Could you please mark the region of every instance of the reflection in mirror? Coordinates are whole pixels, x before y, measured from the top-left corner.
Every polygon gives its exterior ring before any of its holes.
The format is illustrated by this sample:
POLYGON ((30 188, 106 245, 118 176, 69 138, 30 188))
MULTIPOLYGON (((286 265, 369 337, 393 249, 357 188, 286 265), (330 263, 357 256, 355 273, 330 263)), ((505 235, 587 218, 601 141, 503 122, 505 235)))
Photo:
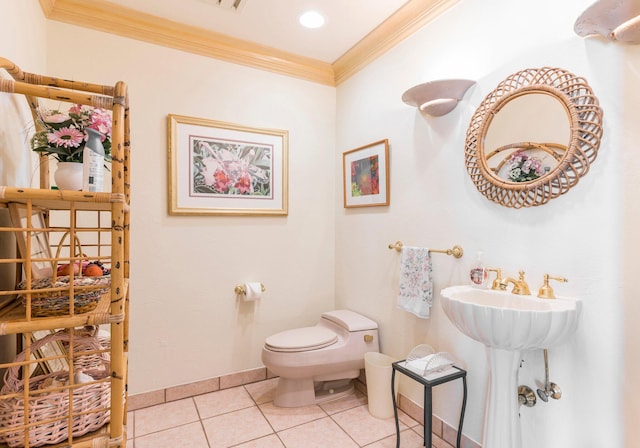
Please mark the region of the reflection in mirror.
POLYGON ((471 179, 479 192, 492 201, 504 206, 517 208, 541 205, 565 193, 572 187, 588 172, 590 165, 596 158, 602 136, 602 112, 597 99, 585 80, 565 70, 558 68, 543 67, 522 70, 509 76, 484 98, 470 121, 465 142, 465 164, 471 179))
POLYGON ((564 104, 554 97, 545 93, 532 92, 525 95, 518 96, 505 103, 492 120, 486 134, 483 147, 486 163, 489 169, 499 178, 508 182, 526 182, 534 180, 552 171, 564 156, 570 140, 571 123, 569 113, 564 104))

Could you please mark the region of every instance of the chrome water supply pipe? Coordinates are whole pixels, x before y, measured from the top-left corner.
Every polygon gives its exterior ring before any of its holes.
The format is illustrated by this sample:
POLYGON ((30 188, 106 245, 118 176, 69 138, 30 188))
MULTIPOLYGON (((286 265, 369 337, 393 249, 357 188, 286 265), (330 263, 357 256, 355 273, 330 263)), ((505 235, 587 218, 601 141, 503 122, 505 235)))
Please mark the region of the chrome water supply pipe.
POLYGON ((546 348, 543 351, 544 356, 545 370, 545 378, 544 389, 537 389, 538 396, 545 402, 548 402, 549 397, 556 399, 560 399, 562 394, 560 387, 556 384, 549 381, 549 373, 548 352, 546 348))

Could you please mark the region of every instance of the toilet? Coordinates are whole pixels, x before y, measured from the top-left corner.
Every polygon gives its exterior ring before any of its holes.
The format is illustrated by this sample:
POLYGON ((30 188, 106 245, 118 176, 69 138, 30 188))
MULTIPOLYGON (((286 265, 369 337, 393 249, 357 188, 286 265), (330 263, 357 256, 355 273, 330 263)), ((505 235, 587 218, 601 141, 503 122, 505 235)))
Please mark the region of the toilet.
POLYGON ((364 353, 369 352, 379 352, 378 329, 377 323, 359 314, 349 310, 338 310, 323 313, 319 322, 315 326, 292 329, 278 333, 267 338, 262 351, 262 361, 269 371, 279 377, 273 404, 280 407, 297 407, 313 405, 352 393, 354 388, 352 380, 360 375, 360 370, 364 368, 364 353))

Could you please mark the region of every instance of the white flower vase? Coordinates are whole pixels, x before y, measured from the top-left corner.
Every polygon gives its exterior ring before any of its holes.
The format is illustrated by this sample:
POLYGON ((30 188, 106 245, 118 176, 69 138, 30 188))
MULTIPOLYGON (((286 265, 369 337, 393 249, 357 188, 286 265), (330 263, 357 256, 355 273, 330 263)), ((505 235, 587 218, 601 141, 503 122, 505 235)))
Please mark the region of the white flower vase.
POLYGON ((82 190, 83 186, 83 164, 74 162, 58 162, 57 168, 54 174, 54 179, 57 187, 61 190, 82 190))

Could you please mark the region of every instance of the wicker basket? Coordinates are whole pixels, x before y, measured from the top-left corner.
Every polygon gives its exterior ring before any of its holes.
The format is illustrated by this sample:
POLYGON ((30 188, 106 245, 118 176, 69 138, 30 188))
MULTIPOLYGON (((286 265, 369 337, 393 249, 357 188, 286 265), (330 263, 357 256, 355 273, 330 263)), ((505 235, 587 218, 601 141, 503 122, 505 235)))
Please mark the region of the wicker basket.
MULTIPOLYGON (((96 308, 102 294, 108 292, 110 285, 110 276, 83 277, 81 268, 78 275, 57 277, 57 266, 63 244, 70 232, 65 232, 58 245, 55 260, 53 264, 53 277, 35 280, 31 282, 30 288, 25 280, 18 284, 19 289, 31 291, 31 316, 36 317, 50 317, 70 314, 70 285, 73 281, 74 290, 73 294, 74 300, 74 314, 79 314, 89 312, 96 308)), ((88 258, 82 253, 82 249, 79 239, 75 235, 75 258, 88 258)), ((26 307, 29 302, 26 294, 20 294, 22 302, 26 307)), ((72 261, 81 264, 80 262, 72 261)))
MULTIPOLYGON (((65 370, 30 378, 29 383, 28 414, 27 418, 24 396, 24 381, 18 378, 20 366, 13 366, 5 372, 5 383, 0 393, 6 395, 19 393, 19 397, 0 399, 0 431, 10 431, 0 433, 0 442, 4 442, 10 447, 25 447, 25 429, 29 426, 29 447, 35 447, 58 443, 69 438, 69 413, 73 413, 72 424, 72 435, 76 437, 98 429, 109 422, 110 392, 110 381, 90 382, 85 385, 74 384, 48 387, 44 385, 53 380, 64 381, 69 380, 69 372, 65 370), (70 391, 72 396, 72 405, 70 410, 70 391)), ((74 358, 74 369, 90 376, 95 380, 106 379, 110 373, 109 357, 106 353, 96 356, 95 351, 104 349, 97 338, 89 336, 73 336, 74 358), (93 365, 89 365, 86 358, 91 359, 93 365), (86 355, 82 352, 93 352, 86 355)), ((45 337, 33 343, 30 351, 34 353, 46 344, 62 342, 64 344, 69 342, 69 333, 61 331, 45 337)), ((25 361, 26 354, 23 352, 16 356, 15 362, 25 361)))
MULTIPOLYGON (((31 316, 36 317, 49 317, 70 314, 70 276, 65 276, 56 278, 44 278, 31 282, 31 316)), ((106 293, 110 287, 110 277, 105 275, 100 277, 74 277, 73 281, 74 289, 74 313, 79 314, 89 312, 96 308, 102 294, 106 293)), ((26 307, 28 303, 26 294, 20 294, 22 302, 26 307)), ((26 282, 22 281, 18 286, 19 289, 26 289, 26 282)))

